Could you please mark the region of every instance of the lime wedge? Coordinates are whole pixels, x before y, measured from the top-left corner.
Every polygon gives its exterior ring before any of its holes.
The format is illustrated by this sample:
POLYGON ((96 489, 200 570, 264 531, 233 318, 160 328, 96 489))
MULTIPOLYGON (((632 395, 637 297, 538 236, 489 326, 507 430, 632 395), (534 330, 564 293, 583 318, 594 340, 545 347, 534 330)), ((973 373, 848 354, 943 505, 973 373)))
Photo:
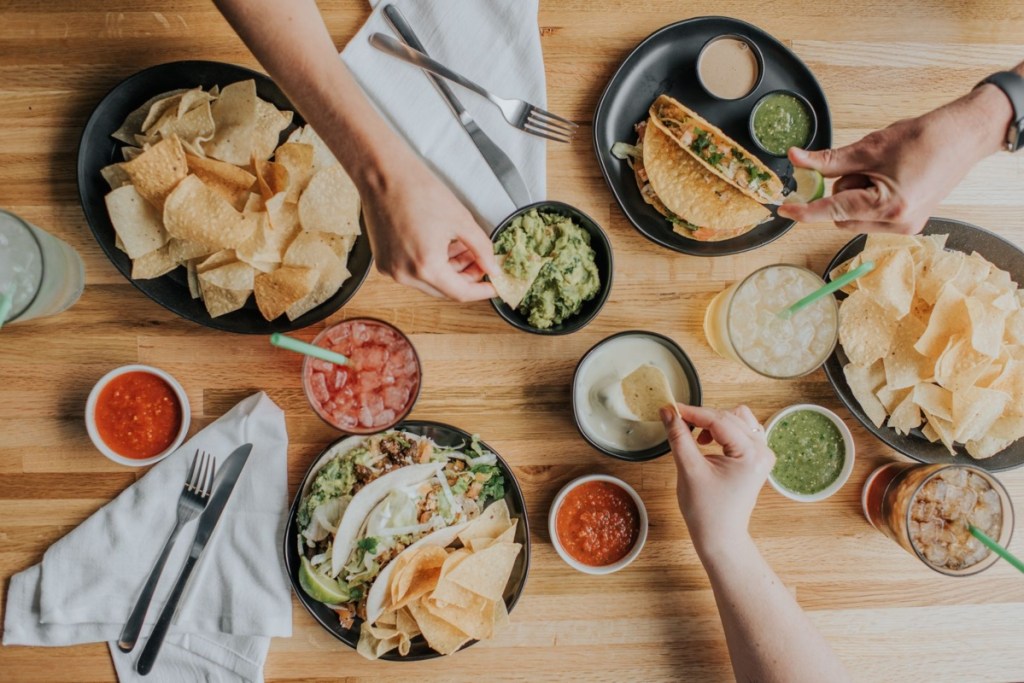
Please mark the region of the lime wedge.
POLYGON ((825 183, 823 175, 815 170, 804 168, 794 168, 793 177, 796 182, 796 188, 784 199, 784 203, 807 203, 822 198, 825 191, 825 183))
POLYGON ((299 577, 299 582, 304 591, 315 600, 329 604, 340 604, 348 601, 349 597, 347 590, 335 580, 316 572, 308 558, 302 556, 299 577))

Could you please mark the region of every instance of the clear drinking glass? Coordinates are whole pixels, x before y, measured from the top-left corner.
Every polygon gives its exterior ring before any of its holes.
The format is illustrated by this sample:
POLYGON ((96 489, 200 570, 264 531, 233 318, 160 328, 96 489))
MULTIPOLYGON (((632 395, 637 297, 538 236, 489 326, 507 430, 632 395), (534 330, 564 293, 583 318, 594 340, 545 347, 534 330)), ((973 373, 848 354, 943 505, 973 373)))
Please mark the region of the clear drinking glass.
POLYGON ((60 313, 74 304, 80 297, 84 287, 84 265, 78 253, 64 241, 0 208, 0 293, 13 298, 5 323, 11 324, 60 313))
POLYGON ((866 481, 862 493, 862 509, 869 523, 935 571, 950 576, 967 576, 981 572, 996 563, 1000 557, 982 545, 967 530, 968 523, 981 527, 988 521, 990 528, 986 533, 1004 547, 1009 544, 1014 524, 1014 511, 1007 491, 993 475, 979 468, 966 465, 889 463, 875 470, 866 481))
POLYGON ((836 344, 838 328, 838 306, 833 296, 823 297, 789 317, 781 317, 777 313, 826 284, 818 275, 801 266, 779 264, 762 267, 719 293, 709 304, 704 318, 704 331, 709 344, 722 357, 736 361, 766 377, 784 379, 805 375, 820 367, 832 352, 836 344))

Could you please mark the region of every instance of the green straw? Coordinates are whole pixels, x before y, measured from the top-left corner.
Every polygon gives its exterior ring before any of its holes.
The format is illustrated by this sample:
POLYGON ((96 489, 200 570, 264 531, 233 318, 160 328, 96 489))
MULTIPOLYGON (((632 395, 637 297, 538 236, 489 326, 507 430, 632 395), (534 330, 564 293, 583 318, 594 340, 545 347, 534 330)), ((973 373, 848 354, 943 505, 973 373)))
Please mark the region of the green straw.
POLYGON ((987 547, 1024 574, 1024 562, 1012 554, 996 541, 974 526, 970 525, 970 532, 987 547))
POLYGON ((800 310, 823 297, 840 289, 860 277, 872 271, 875 266, 874 261, 868 261, 839 277, 779 312, 778 317, 788 318, 800 310))
POLYGON ((14 291, 12 286, 12 290, 8 293, 0 292, 0 326, 1 328, 10 312, 13 302, 14 291))
POLYGON ((275 346, 316 358, 339 365, 346 365, 350 364, 349 359, 343 355, 312 344, 307 343, 279 333, 273 333, 270 337, 270 343, 275 346))

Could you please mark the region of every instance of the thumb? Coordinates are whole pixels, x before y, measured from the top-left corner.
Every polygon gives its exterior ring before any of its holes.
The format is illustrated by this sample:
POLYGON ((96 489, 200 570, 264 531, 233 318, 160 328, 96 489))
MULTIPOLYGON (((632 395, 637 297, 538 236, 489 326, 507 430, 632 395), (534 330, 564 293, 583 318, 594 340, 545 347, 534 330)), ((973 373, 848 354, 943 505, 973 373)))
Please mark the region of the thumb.
POLYGON ((812 151, 794 147, 789 149, 788 156, 794 166, 816 170, 826 177, 835 177, 853 174, 864 170, 863 163, 858 152, 857 143, 840 148, 833 148, 816 151, 812 151))
POLYGON ((458 227, 457 234, 458 238, 475 256, 476 262, 485 273, 490 274, 498 272, 498 266, 494 254, 494 244, 484 231, 474 220, 458 227))
POLYGON ((683 471, 704 465, 704 458, 694 440, 689 427, 681 418, 676 410, 669 406, 660 408, 659 414, 668 434, 668 439, 678 468, 683 471))

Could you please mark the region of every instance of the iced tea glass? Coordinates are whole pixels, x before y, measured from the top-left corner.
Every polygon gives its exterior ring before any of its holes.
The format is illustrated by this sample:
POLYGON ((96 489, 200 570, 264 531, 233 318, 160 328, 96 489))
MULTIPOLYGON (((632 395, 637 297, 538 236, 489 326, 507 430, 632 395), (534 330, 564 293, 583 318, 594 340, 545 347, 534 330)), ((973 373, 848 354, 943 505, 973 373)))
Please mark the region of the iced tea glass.
POLYGON ((837 340, 838 322, 838 306, 833 296, 825 296, 788 317, 778 315, 782 310, 826 284, 818 275, 803 267, 787 264, 764 266, 719 293, 710 303, 705 313, 704 330, 709 344, 722 357, 736 361, 766 377, 781 379, 803 376, 820 367, 833 351, 837 340))
POLYGON ((979 573, 996 563, 999 558, 970 533, 968 525, 973 524, 1005 547, 1010 541, 1014 524, 1014 511, 1007 491, 997 479, 982 469, 968 465, 889 463, 875 470, 866 480, 862 493, 862 506, 865 516, 873 526, 937 572, 950 576, 967 576, 979 573))

